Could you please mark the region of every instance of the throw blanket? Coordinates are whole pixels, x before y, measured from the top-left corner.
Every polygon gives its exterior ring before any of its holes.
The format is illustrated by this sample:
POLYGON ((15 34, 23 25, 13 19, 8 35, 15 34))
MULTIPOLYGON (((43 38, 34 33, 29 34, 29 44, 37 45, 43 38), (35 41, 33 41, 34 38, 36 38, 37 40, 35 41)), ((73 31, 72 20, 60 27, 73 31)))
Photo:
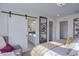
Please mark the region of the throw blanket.
POLYGON ((66 41, 62 39, 61 40, 54 42, 51 41, 51 42, 41 44, 32 49, 31 54, 33 56, 42 56, 47 52, 54 48, 62 45, 65 44, 66 41))
POLYGON ((59 46, 57 47, 56 47, 50 50, 43 55, 44 56, 68 56, 70 51, 70 50, 60 46, 59 46))
POLYGON ((59 46, 57 47, 56 47, 46 52, 43 56, 78 56, 79 54, 78 55, 79 52, 76 50, 71 49, 67 48, 64 48, 64 46, 59 46))

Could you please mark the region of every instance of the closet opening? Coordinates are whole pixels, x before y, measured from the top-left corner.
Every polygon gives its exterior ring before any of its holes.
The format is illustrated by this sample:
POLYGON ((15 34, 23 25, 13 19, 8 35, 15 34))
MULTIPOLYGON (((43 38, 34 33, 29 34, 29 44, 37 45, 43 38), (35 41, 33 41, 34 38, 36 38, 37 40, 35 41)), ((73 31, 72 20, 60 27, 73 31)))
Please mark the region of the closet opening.
POLYGON ((36 18, 33 18, 27 17, 27 28, 28 32, 27 36, 28 40, 28 47, 30 51, 35 45, 36 32, 36 18))
POLYGON ((68 35, 68 21, 61 21, 60 24, 60 39, 67 39, 68 35))

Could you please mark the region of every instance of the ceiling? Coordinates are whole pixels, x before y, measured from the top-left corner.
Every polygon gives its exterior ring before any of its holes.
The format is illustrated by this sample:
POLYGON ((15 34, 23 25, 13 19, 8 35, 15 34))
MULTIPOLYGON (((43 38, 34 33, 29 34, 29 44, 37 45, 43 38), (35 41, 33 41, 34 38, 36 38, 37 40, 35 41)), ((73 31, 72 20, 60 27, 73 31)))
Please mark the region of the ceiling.
POLYGON ((43 16, 46 16, 52 18, 56 18, 54 19, 68 15, 74 14, 75 13, 79 13, 79 3, 65 3, 65 5, 61 7, 58 7, 56 3, 17 3, 16 4, 14 3, 15 4, 11 3, 4 4, 6 3, 0 3, 0 11, 5 10, 13 10, 19 12, 17 11, 23 12, 27 14, 35 14, 43 16))

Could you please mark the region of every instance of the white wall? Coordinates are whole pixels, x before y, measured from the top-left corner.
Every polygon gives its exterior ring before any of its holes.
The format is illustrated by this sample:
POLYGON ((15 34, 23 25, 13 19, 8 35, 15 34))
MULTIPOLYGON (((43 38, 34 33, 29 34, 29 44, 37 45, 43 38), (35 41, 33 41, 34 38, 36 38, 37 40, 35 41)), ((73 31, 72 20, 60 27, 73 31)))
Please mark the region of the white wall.
POLYGON ((8 29, 7 24, 8 26, 7 22, 8 18, 7 16, 9 15, 0 13, 0 36, 6 36, 8 33, 8 29))
POLYGON ((53 40, 57 39, 56 38, 56 20, 53 19, 53 40))
POLYGON ((49 18, 48 17, 48 21, 47 24, 48 22, 47 27, 48 25, 47 32, 47 38, 49 42, 49 21, 52 21, 53 23, 52 31, 53 30, 52 32, 53 36, 52 37, 53 39, 52 40, 56 39, 55 38, 56 27, 55 29, 56 25, 56 20, 49 18))
POLYGON ((36 41, 35 45, 38 45, 39 43, 39 17, 37 17, 36 22, 36 36, 35 43, 36 41))
POLYGON ((54 39, 59 40, 60 38, 60 28, 59 23, 62 21, 68 21, 68 37, 71 36, 73 36, 73 19, 75 18, 79 18, 79 13, 77 14, 70 15, 63 17, 62 17, 59 19, 57 19, 56 24, 56 38, 54 39))

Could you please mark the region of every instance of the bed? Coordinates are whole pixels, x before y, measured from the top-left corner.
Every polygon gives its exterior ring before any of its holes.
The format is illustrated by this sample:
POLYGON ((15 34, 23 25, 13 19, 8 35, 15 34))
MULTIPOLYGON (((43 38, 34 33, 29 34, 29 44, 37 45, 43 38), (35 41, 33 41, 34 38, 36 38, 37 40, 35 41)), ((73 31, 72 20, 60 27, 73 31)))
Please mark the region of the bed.
POLYGON ((66 40, 60 39, 62 40, 59 40, 55 42, 49 41, 51 42, 44 43, 37 46, 32 49, 31 54, 33 56, 43 56, 45 53, 53 48, 58 47, 56 46, 60 46, 66 43, 66 40))
MULTIPOLYGON (((71 41, 73 40, 68 41, 61 39, 55 42, 49 41, 51 42, 44 43, 37 46, 32 49, 31 54, 33 56, 77 56, 79 54, 77 52, 79 51, 69 48, 68 44, 66 46, 66 43, 70 43, 70 41, 71 41), (68 48, 67 49, 67 47, 68 47, 68 48)), ((72 45, 73 44, 71 44, 71 45, 72 45)))

